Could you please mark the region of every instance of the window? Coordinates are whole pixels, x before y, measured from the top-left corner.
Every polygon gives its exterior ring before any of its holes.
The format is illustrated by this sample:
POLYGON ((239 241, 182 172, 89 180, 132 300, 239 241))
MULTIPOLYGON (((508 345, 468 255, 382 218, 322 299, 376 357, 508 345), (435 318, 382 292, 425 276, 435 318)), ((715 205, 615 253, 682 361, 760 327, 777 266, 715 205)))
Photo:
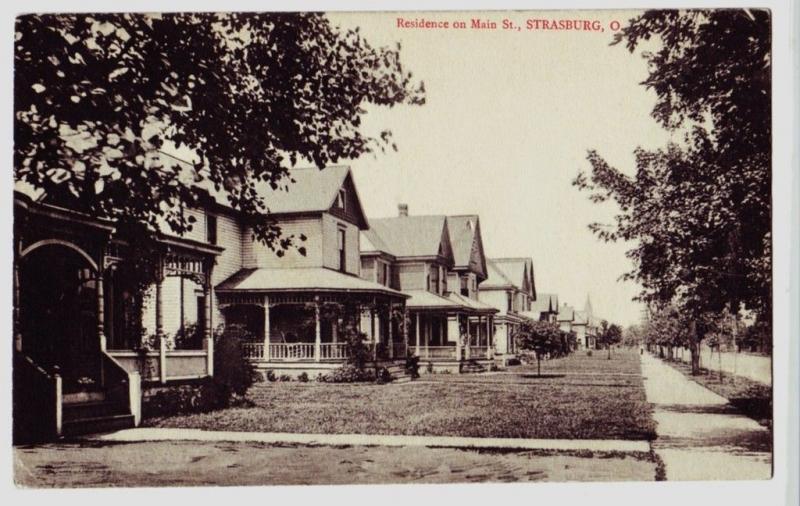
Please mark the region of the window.
POLYGON ((430 269, 428 290, 433 293, 439 293, 439 267, 434 265, 430 269))
POLYGON ((346 270, 346 233, 345 229, 340 228, 338 231, 338 245, 339 263, 339 270, 343 272, 346 270))
POLYGON ((383 269, 384 285, 387 286, 391 286, 391 281, 389 264, 388 263, 384 263, 383 265, 383 269))
POLYGON ((511 292, 507 292, 507 311, 512 311, 513 305, 513 296, 511 292))
POLYGON ((468 286, 469 280, 468 276, 462 276, 460 280, 460 292, 462 296, 469 296, 469 288, 468 286))
POLYGON ((213 215, 207 214, 206 217, 206 238, 208 243, 216 245, 217 243, 217 217, 213 215))
POLYGON ((339 191, 336 204, 338 208, 339 208, 343 211, 346 211, 346 190, 343 188, 339 190, 339 191))

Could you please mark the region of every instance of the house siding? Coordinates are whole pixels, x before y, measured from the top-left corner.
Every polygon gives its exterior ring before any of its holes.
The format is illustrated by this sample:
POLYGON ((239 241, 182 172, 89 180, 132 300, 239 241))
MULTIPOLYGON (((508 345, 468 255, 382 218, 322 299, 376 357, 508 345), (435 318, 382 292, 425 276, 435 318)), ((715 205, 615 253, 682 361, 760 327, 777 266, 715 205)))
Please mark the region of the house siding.
POLYGON ((242 238, 242 268, 291 268, 318 267, 322 266, 323 234, 321 220, 317 217, 313 218, 287 219, 277 221, 281 231, 281 235, 285 237, 294 236, 297 246, 305 246, 306 256, 301 255, 296 247, 291 247, 284 252, 283 256, 279 256, 262 243, 253 238, 252 228, 246 226, 242 238), (306 236, 306 241, 301 242, 299 238, 301 234, 306 236))
POLYGON ((338 231, 340 228, 345 230, 345 239, 346 243, 345 256, 345 267, 344 271, 350 274, 359 275, 360 271, 360 236, 359 229, 356 225, 337 218, 327 213, 323 213, 321 222, 322 236, 322 263, 319 265, 332 269, 339 270, 338 231))

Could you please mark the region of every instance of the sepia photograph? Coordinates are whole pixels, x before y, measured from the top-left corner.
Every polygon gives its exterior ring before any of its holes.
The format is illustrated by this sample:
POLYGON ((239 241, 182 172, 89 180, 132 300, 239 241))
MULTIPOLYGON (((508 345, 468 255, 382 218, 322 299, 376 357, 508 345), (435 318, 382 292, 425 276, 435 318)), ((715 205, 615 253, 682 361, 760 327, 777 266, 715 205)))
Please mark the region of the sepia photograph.
POLYGON ((18 12, 13 23, 13 196, 13 259, 13 364, 10 383, 13 483, 23 489, 139 487, 771 480, 775 472, 773 341, 773 306, 773 13, 765 7, 702 9, 316 12, 18 12))

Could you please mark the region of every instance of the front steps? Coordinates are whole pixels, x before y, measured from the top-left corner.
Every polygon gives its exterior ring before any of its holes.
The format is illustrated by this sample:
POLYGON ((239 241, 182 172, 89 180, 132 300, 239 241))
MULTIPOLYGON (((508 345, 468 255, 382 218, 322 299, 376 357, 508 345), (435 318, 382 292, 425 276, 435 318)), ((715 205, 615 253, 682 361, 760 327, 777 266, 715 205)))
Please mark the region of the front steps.
POLYGON ((478 360, 471 359, 464 361, 461 365, 460 372, 464 374, 467 373, 479 373, 486 372, 486 367, 477 361, 478 360))
POLYGON ((127 405, 114 402, 106 399, 103 392, 89 392, 87 393, 67 394, 63 396, 63 408, 62 437, 76 436, 95 433, 111 432, 122 429, 135 427, 134 416, 130 413, 127 405))
POLYGON ((404 362, 391 362, 382 364, 378 363, 379 367, 385 367, 392 377, 393 381, 391 382, 400 384, 409 382, 413 380, 409 373, 406 370, 404 362))

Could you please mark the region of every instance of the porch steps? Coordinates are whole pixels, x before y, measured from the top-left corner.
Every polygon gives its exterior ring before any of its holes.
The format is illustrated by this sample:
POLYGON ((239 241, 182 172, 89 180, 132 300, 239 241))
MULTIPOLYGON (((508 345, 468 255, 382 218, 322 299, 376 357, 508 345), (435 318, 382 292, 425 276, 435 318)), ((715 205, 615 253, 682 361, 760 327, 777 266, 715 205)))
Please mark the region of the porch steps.
POLYGON ((386 368, 393 378, 392 382, 400 384, 405 383, 412 381, 411 377, 408 373, 405 368, 405 364, 401 362, 395 362, 387 364, 378 364, 381 366, 386 368))
POLYGON ((486 368, 475 360, 473 358, 462 363, 460 371, 462 373, 476 373, 485 372, 486 368))
MULTIPOLYGON (((105 432, 134 427, 134 418, 132 414, 127 413, 128 409, 126 405, 104 400, 91 400, 84 402, 77 402, 72 399, 70 403, 65 400, 63 407, 63 415, 62 436, 73 436, 105 432)), ((94 395, 91 399, 96 399, 99 397, 94 395)))
POLYGON ((63 422, 62 431, 62 436, 65 437, 99 433, 105 433, 134 427, 134 418, 132 414, 119 414, 90 418, 83 418, 63 422))

